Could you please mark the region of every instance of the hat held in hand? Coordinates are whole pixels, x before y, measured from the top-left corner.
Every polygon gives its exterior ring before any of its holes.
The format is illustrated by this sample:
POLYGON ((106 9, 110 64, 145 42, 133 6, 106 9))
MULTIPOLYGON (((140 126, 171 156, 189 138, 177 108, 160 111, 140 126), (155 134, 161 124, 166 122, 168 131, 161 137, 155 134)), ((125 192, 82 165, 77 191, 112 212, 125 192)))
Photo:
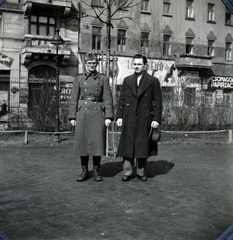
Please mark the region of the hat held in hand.
POLYGON ((159 142, 161 137, 161 130, 158 128, 153 128, 151 127, 149 135, 149 140, 153 141, 154 142, 159 142))

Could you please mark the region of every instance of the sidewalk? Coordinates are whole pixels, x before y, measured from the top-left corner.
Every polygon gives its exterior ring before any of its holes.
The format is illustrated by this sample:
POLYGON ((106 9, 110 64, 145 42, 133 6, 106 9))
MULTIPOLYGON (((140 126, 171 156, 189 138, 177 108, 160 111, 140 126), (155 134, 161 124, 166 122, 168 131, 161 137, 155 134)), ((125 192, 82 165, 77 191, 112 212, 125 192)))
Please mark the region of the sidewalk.
POLYGON ((233 146, 225 144, 180 144, 173 144, 167 141, 159 143, 159 156, 150 158, 148 162, 148 182, 142 182, 135 177, 129 182, 121 182, 122 172, 121 159, 111 157, 102 159, 101 173, 103 177, 103 182, 95 182, 91 179, 82 183, 76 182, 76 178, 80 171, 80 163, 72 158, 72 144, 67 144, 56 146, 9 146, 1 147, 0 164, 0 230, 11 240, 113 240, 214 240, 222 234, 232 224, 233 214, 233 173, 233 146))

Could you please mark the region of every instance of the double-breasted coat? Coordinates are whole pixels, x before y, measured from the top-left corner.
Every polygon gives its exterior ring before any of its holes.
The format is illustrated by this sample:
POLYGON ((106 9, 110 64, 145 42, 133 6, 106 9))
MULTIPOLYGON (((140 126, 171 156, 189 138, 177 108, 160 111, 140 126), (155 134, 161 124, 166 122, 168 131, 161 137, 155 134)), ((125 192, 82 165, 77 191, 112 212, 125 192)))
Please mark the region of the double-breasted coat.
POLYGON ((104 75, 97 72, 90 74, 81 74, 74 78, 73 87, 70 103, 69 110, 69 120, 76 120, 75 134, 74 139, 74 156, 101 156, 105 155, 106 137, 105 119, 113 119, 113 113, 112 98, 111 91, 109 85, 109 79, 104 75))
POLYGON ((130 75, 124 79, 120 96, 118 103, 117 112, 117 118, 123 118, 122 129, 118 148, 117 155, 130 158, 134 157, 137 158, 147 158, 152 155, 157 155, 157 143, 151 143, 148 137, 152 121, 156 121, 161 123, 162 103, 162 96, 159 79, 150 75, 145 71, 143 74, 139 87, 137 85, 136 74, 130 75))

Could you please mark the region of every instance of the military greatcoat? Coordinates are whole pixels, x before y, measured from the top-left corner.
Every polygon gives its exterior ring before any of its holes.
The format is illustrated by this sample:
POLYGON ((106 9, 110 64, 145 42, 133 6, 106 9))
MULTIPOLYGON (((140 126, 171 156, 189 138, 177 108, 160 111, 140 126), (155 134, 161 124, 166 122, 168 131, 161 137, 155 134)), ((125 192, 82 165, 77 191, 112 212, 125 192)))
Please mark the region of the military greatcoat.
POLYGON ((69 113, 69 120, 76 120, 75 134, 74 141, 74 152, 75 156, 101 156, 105 155, 106 137, 105 119, 113 119, 113 113, 112 98, 111 91, 109 85, 109 79, 104 75, 97 72, 90 74, 81 74, 74 78, 73 89, 70 102, 69 113))
POLYGON ((160 83, 158 79, 144 72, 139 87, 137 87, 137 83, 136 74, 130 75, 124 79, 120 96, 118 104, 117 114, 117 118, 123 118, 123 122, 121 134, 118 149, 117 155, 130 158, 147 158, 152 155, 157 155, 157 143, 151 144, 148 138, 152 120, 161 123, 162 101, 162 96, 161 92, 160 83))

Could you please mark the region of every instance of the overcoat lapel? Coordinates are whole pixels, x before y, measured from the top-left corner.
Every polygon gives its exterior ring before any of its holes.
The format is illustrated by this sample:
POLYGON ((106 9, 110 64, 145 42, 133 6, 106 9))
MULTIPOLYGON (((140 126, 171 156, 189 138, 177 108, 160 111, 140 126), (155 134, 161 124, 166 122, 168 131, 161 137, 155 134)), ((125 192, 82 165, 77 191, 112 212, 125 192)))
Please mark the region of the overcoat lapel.
POLYGON ((142 81, 140 87, 139 86, 138 98, 152 83, 151 79, 150 81, 150 76, 146 71, 142 79, 140 80, 142 81))
POLYGON ((137 96, 137 92, 136 81, 136 74, 134 73, 135 74, 131 75, 127 83, 130 88, 135 96, 137 96))

